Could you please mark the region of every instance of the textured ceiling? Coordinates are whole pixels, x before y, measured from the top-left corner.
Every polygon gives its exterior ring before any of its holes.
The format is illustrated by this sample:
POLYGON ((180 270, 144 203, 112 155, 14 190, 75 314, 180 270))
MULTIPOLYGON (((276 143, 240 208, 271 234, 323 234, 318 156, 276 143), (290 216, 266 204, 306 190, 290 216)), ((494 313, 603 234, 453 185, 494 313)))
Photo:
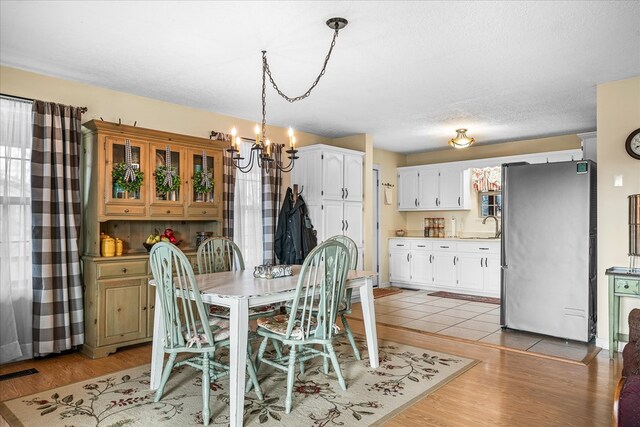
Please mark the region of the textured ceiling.
POLYGON ((640 75, 640 1, 500 2, 383 2, 379 1, 301 2, 61 2, 1 1, 0 62, 5 65, 257 121, 260 117, 261 49, 266 49, 275 79, 289 96, 303 93, 319 71, 333 33, 323 23, 332 16, 345 17, 351 22, 340 34, 325 76, 308 99, 290 105, 268 87, 267 119, 270 124, 286 126, 328 137, 338 137, 367 132, 373 135, 375 146, 393 151, 412 152, 444 148, 458 127, 466 127, 479 143, 491 143, 594 130, 596 126, 596 84, 640 75))

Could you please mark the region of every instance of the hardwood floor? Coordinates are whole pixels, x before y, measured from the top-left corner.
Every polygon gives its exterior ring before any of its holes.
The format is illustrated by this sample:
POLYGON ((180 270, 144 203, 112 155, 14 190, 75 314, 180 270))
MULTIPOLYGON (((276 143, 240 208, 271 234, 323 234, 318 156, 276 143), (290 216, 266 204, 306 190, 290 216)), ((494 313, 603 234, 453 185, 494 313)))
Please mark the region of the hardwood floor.
MULTIPOLYGON (((621 371, 621 357, 610 361, 604 351, 584 366, 437 337, 378 325, 378 339, 385 339, 480 360, 480 364, 440 389, 419 401, 386 423, 385 426, 606 426, 611 424, 612 397, 621 371)), ((151 345, 145 344, 121 350, 103 359, 91 360, 77 353, 42 360, 21 362, 0 366, 0 375, 33 367, 39 370, 40 374, 0 381, 0 400, 7 400, 150 362, 151 345)), ((362 322, 353 319, 350 323, 354 332, 364 334, 362 322)))

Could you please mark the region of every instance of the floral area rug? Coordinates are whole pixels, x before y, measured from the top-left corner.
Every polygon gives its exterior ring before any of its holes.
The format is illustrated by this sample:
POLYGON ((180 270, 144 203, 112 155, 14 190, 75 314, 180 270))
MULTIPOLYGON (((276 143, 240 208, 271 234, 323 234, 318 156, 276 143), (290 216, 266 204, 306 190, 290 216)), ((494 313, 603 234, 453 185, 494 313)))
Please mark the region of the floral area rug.
MULTIPOLYGON (((442 386, 474 366, 477 361, 391 342, 381 342, 379 349, 380 366, 377 370, 370 367, 365 349, 362 361, 356 361, 347 340, 337 343, 336 348, 347 385, 346 392, 341 389, 332 369, 324 375, 321 358, 306 362, 305 374, 298 374, 294 387, 292 410, 290 414, 285 414, 286 374, 262 364, 258 376, 265 398, 259 401, 253 391, 246 394, 244 410, 245 426, 366 426, 378 424, 396 414, 411 403, 442 386)), ((0 412, 11 426, 158 426, 187 426, 202 425, 201 373, 187 365, 174 370, 166 386, 161 402, 154 403, 154 392, 149 390, 150 369, 148 364, 140 367, 0 403, 0 412)), ((212 425, 229 425, 229 391, 228 376, 211 384, 211 397, 212 425)), ((366 343, 359 341, 360 348, 364 349, 366 343)))

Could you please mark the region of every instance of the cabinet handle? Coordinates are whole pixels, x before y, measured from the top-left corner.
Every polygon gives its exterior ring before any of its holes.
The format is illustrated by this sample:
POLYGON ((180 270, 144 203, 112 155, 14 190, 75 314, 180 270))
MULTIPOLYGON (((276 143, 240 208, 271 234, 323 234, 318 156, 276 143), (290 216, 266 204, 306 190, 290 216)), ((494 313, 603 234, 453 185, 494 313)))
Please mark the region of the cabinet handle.
POLYGON ((485 267, 488 267, 488 258, 485 258, 485 267))
POLYGON ((458 197, 458 206, 461 206, 461 199, 462 198, 458 197))
POLYGON ((417 245, 418 247, 422 247, 423 248, 427 246, 425 245, 417 245))
POLYGON ((346 196, 345 194, 345 199, 349 198, 348 197, 348 188, 345 188, 346 196))
POLYGON ((346 226, 345 230, 348 230, 349 224, 348 225, 348 220, 345 220, 346 226))
POLYGON ((125 213, 129 213, 129 209, 125 209, 124 212, 125 213))
POLYGON ((627 285, 626 283, 624 286, 625 289, 628 289, 629 287, 628 283, 627 285))
POLYGON ((152 310, 156 307, 153 305, 149 308, 152 310))
POLYGON ((344 186, 341 190, 342 192, 342 196, 341 196, 343 200, 345 197, 345 190, 344 186))
POLYGON ((442 246, 442 245, 439 247, 444 249, 445 248, 449 248, 449 246, 442 246))
POLYGON ((433 261, 433 255, 430 255, 429 260, 430 263, 434 262, 433 261))
POLYGON ((408 263, 410 259, 410 255, 408 252, 407 257, 407 258, 408 263))
POLYGON ((484 258, 481 258, 480 262, 481 261, 480 263, 482 268, 483 266, 483 262, 484 258))
POLYGON ((479 250, 489 250, 489 248, 484 247, 480 247, 479 250))
POLYGON ((417 208, 418 203, 417 202, 417 197, 414 201, 414 204, 417 208))
POLYGON ((453 264, 456 265, 457 265, 457 256, 454 256, 453 259, 453 264))
POLYGON ((122 272, 126 274, 127 270, 127 268, 122 268, 122 272))
POLYGON ((396 244, 396 246, 399 246, 402 247, 406 245, 402 244, 396 244))
POLYGON ((145 306, 141 309, 144 311, 148 308, 145 306))
POLYGON ((166 213, 169 214, 172 212, 169 210, 167 210, 166 213))
POLYGON ((204 209, 203 214, 207 214, 207 211, 205 210, 204 209))
POLYGON ((342 226, 341 231, 344 231, 345 227, 345 222, 346 221, 342 220, 342 226))

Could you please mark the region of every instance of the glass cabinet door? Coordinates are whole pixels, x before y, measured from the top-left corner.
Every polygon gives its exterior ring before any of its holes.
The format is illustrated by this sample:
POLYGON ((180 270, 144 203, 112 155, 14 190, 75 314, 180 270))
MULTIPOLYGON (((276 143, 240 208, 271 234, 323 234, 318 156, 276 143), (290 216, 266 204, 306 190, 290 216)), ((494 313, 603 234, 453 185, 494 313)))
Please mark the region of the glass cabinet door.
POLYGON ((220 152, 205 150, 206 156, 206 162, 205 164, 202 150, 190 150, 190 198, 189 205, 201 204, 218 205, 221 201, 221 194, 222 182, 218 182, 217 176, 222 173, 222 156, 220 152), (208 182, 204 177, 206 173, 208 182))
POLYGON ((137 186, 133 185, 129 182, 124 181, 124 177, 126 161, 125 148, 125 139, 121 138, 107 137, 105 146, 106 154, 106 174, 105 203, 110 203, 132 205, 145 204, 145 190, 147 181, 149 178, 144 161, 146 157, 146 143, 130 139, 131 149, 131 163, 133 166, 136 178, 142 180, 141 185, 137 186))
POLYGON ((150 164, 154 167, 151 179, 151 204, 182 204, 184 200, 184 168, 183 164, 184 150, 177 147, 170 147, 170 163, 167 162, 166 146, 157 145, 151 145, 151 159, 150 164), (166 179, 167 166, 169 166, 174 173, 171 187, 166 179))

